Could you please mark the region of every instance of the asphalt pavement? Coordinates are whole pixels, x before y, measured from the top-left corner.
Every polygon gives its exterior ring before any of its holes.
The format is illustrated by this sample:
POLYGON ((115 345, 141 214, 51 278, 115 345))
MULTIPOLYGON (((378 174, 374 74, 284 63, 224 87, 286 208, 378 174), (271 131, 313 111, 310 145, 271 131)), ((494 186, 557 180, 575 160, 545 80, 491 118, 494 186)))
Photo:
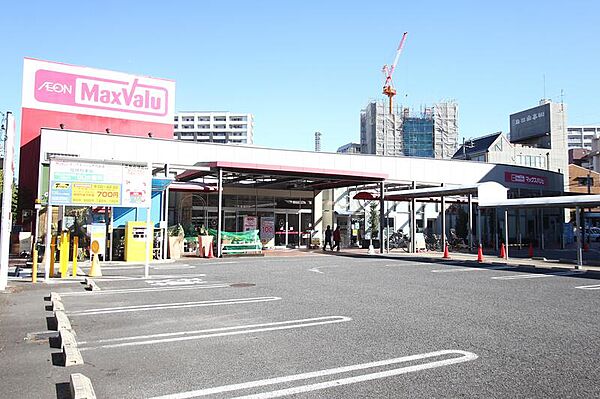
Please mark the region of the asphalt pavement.
POLYGON ((462 260, 436 261, 383 257, 344 256, 329 253, 294 257, 238 258, 205 260, 190 258, 169 264, 153 265, 149 278, 143 278, 143 266, 104 266, 102 278, 93 279, 101 290, 88 292, 80 281, 36 285, 21 283, 1 297, 0 312, 8 323, 1 331, 3 358, 10 360, 12 370, 0 385, 1 397, 64 397, 70 373, 82 373, 91 379, 98 398, 271 397, 323 398, 472 397, 600 397, 597 376, 600 371, 600 281, 597 273, 574 270, 536 269, 493 264, 479 265, 462 260), (50 290, 60 294, 85 364, 65 367, 57 361, 58 351, 42 333, 52 333, 45 319, 53 314, 45 308, 50 290))

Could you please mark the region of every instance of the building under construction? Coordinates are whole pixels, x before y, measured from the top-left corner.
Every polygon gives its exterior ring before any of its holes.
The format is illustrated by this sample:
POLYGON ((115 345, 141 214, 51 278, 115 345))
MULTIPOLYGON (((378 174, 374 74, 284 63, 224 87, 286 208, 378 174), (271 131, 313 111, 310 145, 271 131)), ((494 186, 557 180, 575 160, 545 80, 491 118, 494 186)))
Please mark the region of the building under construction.
POLYGON ((391 115, 385 101, 372 101, 361 112, 361 153, 390 156, 414 156, 441 159, 451 159, 458 146, 458 107, 455 101, 439 102, 430 107, 424 107, 417 113, 413 112, 408 108, 402 108, 401 113, 396 106, 391 115))

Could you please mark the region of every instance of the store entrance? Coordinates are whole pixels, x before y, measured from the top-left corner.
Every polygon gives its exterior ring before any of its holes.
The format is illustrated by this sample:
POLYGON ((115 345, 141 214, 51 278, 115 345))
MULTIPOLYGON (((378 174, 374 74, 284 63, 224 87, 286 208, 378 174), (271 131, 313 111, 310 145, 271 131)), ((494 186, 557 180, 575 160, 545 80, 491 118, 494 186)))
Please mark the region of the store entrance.
POLYGON ((275 213, 275 224, 276 228, 275 237, 275 246, 283 246, 296 247, 299 245, 300 231, 300 214, 296 211, 293 213, 275 213))

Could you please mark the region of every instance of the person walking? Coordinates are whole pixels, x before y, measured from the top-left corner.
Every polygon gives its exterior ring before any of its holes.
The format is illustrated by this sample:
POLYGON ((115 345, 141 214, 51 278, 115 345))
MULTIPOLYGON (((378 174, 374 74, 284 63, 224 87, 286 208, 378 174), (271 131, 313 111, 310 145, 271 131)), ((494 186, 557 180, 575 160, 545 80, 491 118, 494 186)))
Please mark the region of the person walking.
POLYGON ((332 249, 337 248, 337 251, 340 251, 341 234, 339 225, 338 225, 333 233, 333 239, 334 245, 332 249))
POLYGON ((331 250, 333 250, 332 241, 332 231, 330 225, 327 225, 327 227, 325 233, 325 240, 323 248, 324 252, 326 249, 328 243, 329 245, 331 250))

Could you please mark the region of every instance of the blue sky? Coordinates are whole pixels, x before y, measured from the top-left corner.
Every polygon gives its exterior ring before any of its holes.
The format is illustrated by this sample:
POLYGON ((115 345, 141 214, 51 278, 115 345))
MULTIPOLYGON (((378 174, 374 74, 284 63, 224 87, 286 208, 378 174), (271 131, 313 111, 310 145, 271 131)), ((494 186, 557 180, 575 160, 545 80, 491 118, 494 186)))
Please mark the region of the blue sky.
POLYGON ((21 102, 22 60, 24 56, 176 80, 176 110, 228 110, 255 114, 255 143, 262 146, 312 150, 314 131, 322 131, 322 148, 329 152, 350 141, 359 141, 359 112, 370 99, 383 99, 381 66, 392 61, 403 31, 410 32, 394 77, 399 102, 416 109, 441 99, 455 99, 459 104, 459 136, 474 137, 500 130, 508 131, 508 114, 536 105, 544 93, 544 74, 546 82, 546 97, 558 102, 563 89, 569 124, 600 124, 600 23, 600 1, 514 1, 492 2, 472 1, 386 2, 348 1, 106 1, 39 1, 9 2, 2 7, 0 75, 1 82, 0 111, 13 111, 19 119, 21 102))

